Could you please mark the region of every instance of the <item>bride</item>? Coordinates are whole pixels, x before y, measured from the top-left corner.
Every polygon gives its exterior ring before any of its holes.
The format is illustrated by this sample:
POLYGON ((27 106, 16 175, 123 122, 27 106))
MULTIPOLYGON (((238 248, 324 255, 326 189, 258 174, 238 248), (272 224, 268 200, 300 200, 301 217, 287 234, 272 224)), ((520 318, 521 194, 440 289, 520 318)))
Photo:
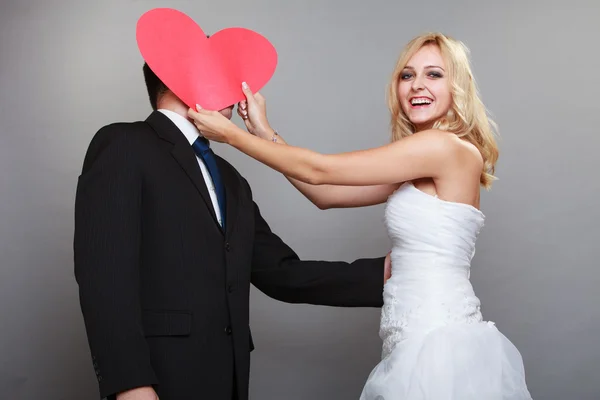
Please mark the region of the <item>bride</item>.
MULTIPOLYGON (((384 286, 380 333, 383 343, 382 359, 367 378, 360 400, 518 400, 531 399, 526 383, 522 358, 518 350, 492 323, 483 320, 480 305, 469 280, 470 263, 475 252, 475 243, 486 217, 479 209, 480 187, 491 188, 498 152, 493 132, 493 125, 478 94, 468 58, 468 51, 462 43, 439 33, 429 33, 415 38, 406 45, 397 62, 389 89, 388 103, 391 114, 392 142, 384 146, 360 151, 328 155, 289 145, 271 128, 266 116, 265 99, 243 84, 246 100, 238 104, 238 113, 244 120, 250 135, 216 112, 204 110, 199 106, 187 114, 206 138, 228 144, 285 175, 295 187, 320 208, 369 206, 386 202, 385 221, 392 244, 392 276, 384 286)), ((318 125, 305 128, 319 130, 318 125)))

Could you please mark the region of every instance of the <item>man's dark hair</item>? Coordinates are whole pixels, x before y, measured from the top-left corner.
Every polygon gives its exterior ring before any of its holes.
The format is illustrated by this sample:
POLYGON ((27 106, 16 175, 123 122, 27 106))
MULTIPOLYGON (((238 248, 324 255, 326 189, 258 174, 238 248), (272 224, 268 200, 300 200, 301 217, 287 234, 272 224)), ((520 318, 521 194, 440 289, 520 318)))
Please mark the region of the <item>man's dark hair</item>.
POLYGON ((167 87, 150 68, 147 63, 144 63, 143 69, 144 77, 149 99, 151 105, 153 110, 156 111, 157 107, 158 98, 169 89, 167 87))

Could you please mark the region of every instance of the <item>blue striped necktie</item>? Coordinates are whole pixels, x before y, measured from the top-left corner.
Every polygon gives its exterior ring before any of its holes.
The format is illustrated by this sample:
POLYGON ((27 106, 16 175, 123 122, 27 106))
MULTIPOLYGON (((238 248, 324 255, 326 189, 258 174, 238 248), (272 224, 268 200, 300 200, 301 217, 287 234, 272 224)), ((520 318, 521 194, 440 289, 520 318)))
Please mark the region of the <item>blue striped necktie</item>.
POLYGON ((215 154, 209 146, 209 142, 206 138, 199 136, 195 141, 192 146, 195 152, 204 162, 211 176, 216 192, 222 220, 221 225, 225 228, 225 191, 218 168, 216 161, 215 154))

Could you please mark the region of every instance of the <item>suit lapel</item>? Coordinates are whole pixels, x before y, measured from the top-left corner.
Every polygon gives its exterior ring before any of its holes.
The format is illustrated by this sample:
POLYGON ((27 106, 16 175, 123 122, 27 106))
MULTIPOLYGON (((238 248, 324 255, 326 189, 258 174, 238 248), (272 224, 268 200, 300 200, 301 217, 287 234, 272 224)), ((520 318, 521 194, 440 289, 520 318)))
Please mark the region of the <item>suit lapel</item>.
POLYGON ((197 159, 190 146, 187 142, 175 144, 171 153, 172 155, 186 173, 200 194, 204 202, 216 223, 218 223, 212 202, 201 171, 198 165, 197 159))
POLYGON ((185 172, 198 191, 213 219, 216 224, 220 227, 213 206, 210 196, 196 158, 194 151, 185 137, 173 123, 165 115, 160 112, 155 111, 150 115, 146 121, 150 124, 158 135, 165 140, 173 144, 171 154, 185 172))

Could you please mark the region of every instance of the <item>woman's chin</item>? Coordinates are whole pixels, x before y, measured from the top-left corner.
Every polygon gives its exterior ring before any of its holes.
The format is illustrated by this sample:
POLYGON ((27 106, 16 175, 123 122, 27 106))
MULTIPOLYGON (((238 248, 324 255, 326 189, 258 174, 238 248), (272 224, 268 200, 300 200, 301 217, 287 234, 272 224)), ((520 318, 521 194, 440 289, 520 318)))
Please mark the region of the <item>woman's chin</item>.
POLYGON ((426 129, 430 129, 433 125, 434 123, 435 122, 430 120, 426 119, 424 120, 411 120, 411 122, 415 127, 416 131, 421 131, 426 129))

